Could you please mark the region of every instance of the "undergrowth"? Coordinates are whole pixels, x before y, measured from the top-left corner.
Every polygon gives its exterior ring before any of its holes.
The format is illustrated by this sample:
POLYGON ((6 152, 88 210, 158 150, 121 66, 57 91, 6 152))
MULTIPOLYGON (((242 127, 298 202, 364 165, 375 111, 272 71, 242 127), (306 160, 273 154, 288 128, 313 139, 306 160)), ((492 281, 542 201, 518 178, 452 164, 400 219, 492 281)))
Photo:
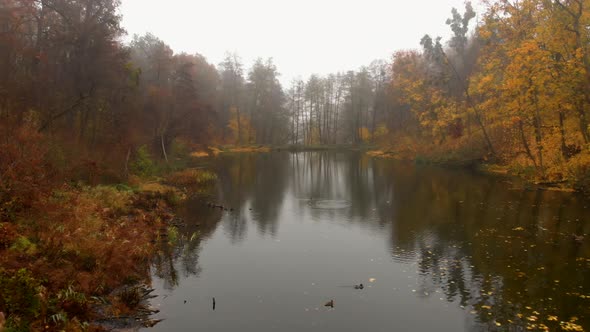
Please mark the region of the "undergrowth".
MULTIPOLYGON (((65 166, 53 167, 54 159, 42 137, 33 127, 8 128, 0 126, 6 135, 0 135, 0 311, 6 315, 4 331, 92 331, 99 328, 90 323, 105 314, 94 310, 98 304, 110 303, 113 309, 109 314, 119 314, 132 311, 135 301, 125 292, 112 295, 117 288, 149 280, 149 265, 158 244, 159 230, 168 226, 174 218, 170 206, 179 200, 178 192, 167 187, 161 191, 143 191, 134 184, 93 185, 92 181, 59 172, 65 166)), ((141 181, 146 182, 141 176, 150 177, 159 171, 148 150, 140 148, 130 168, 141 181)), ((210 173, 188 171, 173 177, 179 181, 199 185, 209 183, 216 178, 210 173)), ((174 230, 170 229, 168 237, 174 240, 174 230)))

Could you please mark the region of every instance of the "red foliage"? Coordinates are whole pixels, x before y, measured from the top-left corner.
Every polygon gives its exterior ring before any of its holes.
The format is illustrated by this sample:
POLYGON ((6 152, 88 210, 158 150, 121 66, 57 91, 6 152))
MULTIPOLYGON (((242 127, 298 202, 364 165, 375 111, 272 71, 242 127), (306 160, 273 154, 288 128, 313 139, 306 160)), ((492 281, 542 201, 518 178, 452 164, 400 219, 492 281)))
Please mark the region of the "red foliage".
POLYGON ((43 138, 32 126, 26 125, 13 129, 5 125, 0 127, 0 218, 6 221, 11 220, 17 212, 30 208, 33 203, 51 192, 55 172, 46 158, 47 150, 42 142, 43 138))

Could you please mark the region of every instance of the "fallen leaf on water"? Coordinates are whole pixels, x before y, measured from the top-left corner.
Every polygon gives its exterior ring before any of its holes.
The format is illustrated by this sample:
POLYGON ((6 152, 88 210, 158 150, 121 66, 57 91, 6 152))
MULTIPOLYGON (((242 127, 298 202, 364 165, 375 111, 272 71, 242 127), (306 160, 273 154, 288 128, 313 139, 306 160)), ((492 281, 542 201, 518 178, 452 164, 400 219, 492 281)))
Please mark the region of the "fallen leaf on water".
POLYGON ((563 330, 570 331, 584 331, 583 327, 579 325, 574 323, 576 321, 574 320, 573 320, 569 322, 561 322, 560 325, 563 330))

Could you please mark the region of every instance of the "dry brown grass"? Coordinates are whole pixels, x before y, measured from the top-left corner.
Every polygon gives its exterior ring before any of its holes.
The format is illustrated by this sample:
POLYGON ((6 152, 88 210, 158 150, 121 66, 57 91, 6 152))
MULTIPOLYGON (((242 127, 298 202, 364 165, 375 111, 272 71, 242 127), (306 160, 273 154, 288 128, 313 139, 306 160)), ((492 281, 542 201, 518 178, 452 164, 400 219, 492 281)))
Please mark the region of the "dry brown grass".
MULTIPOLYGON (((29 271, 34 279, 41 280, 46 293, 43 302, 46 308, 51 302, 55 306, 45 314, 65 312, 69 322, 54 324, 50 328, 63 329, 68 325, 78 326, 71 321, 87 321, 95 316, 88 300, 93 296, 106 296, 112 290, 124 284, 147 280, 149 276, 149 261, 155 251, 158 232, 173 217, 160 194, 134 194, 130 192, 122 192, 110 187, 78 188, 63 186, 47 199, 35 202, 28 214, 20 216, 17 228, 12 224, 2 225, 3 232, 0 237, 4 244, 0 249, 0 266, 8 276, 22 269, 29 271), (83 295, 84 301, 75 301, 59 298, 64 289, 71 289, 83 295)), ((40 311, 28 319, 28 324, 36 324, 49 318, 40 311)), ((11 309, 0 307, 0 311, 7 312, 10 320, 11 309)))
POLYGON ((217 176, 209 171, 197 169, 187 169, 177 172, 173 173, 166 177, 166 182, 179 187, 207 186, 213 184, 217 180, 217 176))

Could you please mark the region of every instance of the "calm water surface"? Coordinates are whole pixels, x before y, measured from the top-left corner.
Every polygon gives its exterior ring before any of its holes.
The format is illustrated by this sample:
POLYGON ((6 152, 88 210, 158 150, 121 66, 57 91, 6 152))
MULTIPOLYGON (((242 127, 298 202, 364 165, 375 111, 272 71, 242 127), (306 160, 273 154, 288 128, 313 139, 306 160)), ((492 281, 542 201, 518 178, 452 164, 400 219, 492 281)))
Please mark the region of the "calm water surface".
POLYGON ((548 191, 524 191, 509 180, 457 171, 400 164, 352 153, 273 153, 269 154, 227 156, 213 160, 208 166, 220 174, 216 196, 208 199, 235 208, 234 213, 209 209, 201 198, 190 202, 180 211, 188 225, 182 228, 178 247, 162 249, 154 263, 153 283, 159 296, 152 303, 162 311, 155 317, 165 320, 150 331, 491 331, 558 330, 563 327, 590 329, 590 235, 577 242, 572 235, 590 234, 590 203, 585 197, 548 191), (363 283, 365 288, 357 291, 352 285, 363 283), (334 299, 334 309, 323 305, 334 299), (212 297, 216 298, 216 309, 212 308, 212 297))

